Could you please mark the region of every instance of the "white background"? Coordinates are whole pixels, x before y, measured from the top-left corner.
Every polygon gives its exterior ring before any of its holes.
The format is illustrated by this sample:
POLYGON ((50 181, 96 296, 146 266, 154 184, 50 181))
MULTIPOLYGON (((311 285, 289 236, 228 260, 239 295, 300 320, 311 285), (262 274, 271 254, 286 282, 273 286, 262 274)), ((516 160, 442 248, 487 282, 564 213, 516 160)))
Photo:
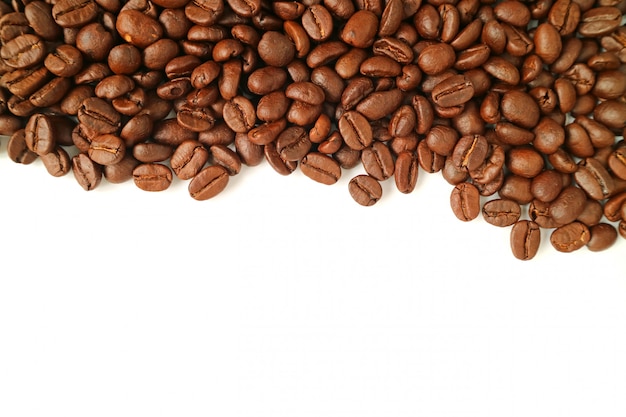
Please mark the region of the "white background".
POLYGON ((108 416, 316 417, 321 416, 498 416, 584 416, 623 417, 626 413, 626 240, 622 239, 607 252, 560 254, 549 245, 547 232, 540 253, 529 263, 514 259, 509 250, 509 230, 490 226, 480 218, 467 224, 456 220, 449 207, 450 186, 438 175, 421 172, 416 192, 406 196, 396 191, 392 180, 384 185, 384 197, 375 207, 363 208, 350 198, 346 183, 361 170, 351 170, 333 187, 315 183, 297 172, 285 178, 266 165, 244 169, 217 198, 199 203, 188 196, 185 182, 177 181, 164 193, 147 193, 130 184, 114 185, 103 182, 95 191, 83 192, 71 174, 60 179, 49 176, 40 161, 25 167, 8 160, 4 138, 0 146, 0 416, 108 416))

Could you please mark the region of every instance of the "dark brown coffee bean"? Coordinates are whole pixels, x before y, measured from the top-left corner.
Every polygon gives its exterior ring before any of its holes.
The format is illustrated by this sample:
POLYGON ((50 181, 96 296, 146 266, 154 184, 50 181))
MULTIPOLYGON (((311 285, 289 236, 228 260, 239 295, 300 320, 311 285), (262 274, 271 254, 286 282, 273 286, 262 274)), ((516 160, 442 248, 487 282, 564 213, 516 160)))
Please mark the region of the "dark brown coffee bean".
POLYGON ((162 37, 163 33, 163 29, 159 22, 147 15, 137 10, 124 10, 117 15, 116 28, 121 37, 127 42, 139 48, 145 48, 162 37))
POLYGON ((268 65, 278 67, 283 67, 293 60, 296 51, 293 43, 289 39, 288 37, 279 32, 271 31, 264 33, 259 42, 258 47, 258 52, 261 59, 268 65))
POLYGON ((125 154, 125 148, 124 141, 117 136, 110 134, 106 134, 102 135, 99 135, 92 139, 89 147, 88 154, 90 158, 96 163, 100 165, 106 165, 115 164, 121 161, 125 154))
POLYGON ((480 213, 480 195, 478 189, 473 185, 466 182, 462 182, 453 188, 450 198, 450 205, 455 216, 462 221, 470 221, 476 218, 480 213))
POLYGON ((383 191, 379 182, 375 179, 368 175, 357 175, 350 180, 348 188, 351 196, 357 203, 363 206, 371 206, 378 202, 382 196, 383 191))
MULTIPOLYGON (((321 4, 314 4, 307 8, 301 17, 303 27, 312 40, 320 42, 327 40, 332 35, 333 29, 333 25, 332 16, 328 10, 321 4)), ((378 22, 376 19, 375 29, 377 29, 378 22)))
POLYGON ((512 200, 522 205, 528 204, 534 199, 531 190, 531 179, 512 174, 508 174, 504 179, 504 181, 499 191, 500 197, 512 200))
POLYGON ((559 227, 552 232, 550 238, 550 242, 555 249, 560 252, 572 252, 581 248, 588 244, 591 237, 590 232, 588 227, 582 223, 575 221, 559 227))
POLYGON ((210 151, 214 163, 223 167, 227 170, 228 174, 232 176, 237 174, 240 172, 242 164, 240 157, 231 149, 224 145, 218 144, 210 147, 210 151))
POLYGON ((324 92, 325 100, 330 103, 339 103, 341 100, 342 93, 345 87, 343 79, 329 66, 323 66, 315 68, 311 72, 311 82, 316 85, 322 88, 324 92))
POLYGON ((30 164, 35 161, 39 157, 36 153, 30 150, 26 144, 25 139, 25 129, 20 129, 11 135, 11 136, 7 144, 7 153, 9 157, 13 162, 22 164, 26 165, 30 164))
POLYGON ((325 94, 323 89, 317 85, 311 82, 296 82, 288 85, 285 91, 285 96, 290 99, 300 101, 307 104, 314 105, 319 105, 323 103, 325 98, 325 94))
POLYGON ((280 134, 284 131, 287 126, 287 122, 285 118, 282 118, 275 121, 263 123, 252 129, 247 133, 248 139, 253 143, 259 145, 265 145, 277 139, 280 134))
POLYGON ((359 10, 352 15, 346 23, 340 34, 341 40, 350 45, 359 48, 366 48, 371 46, 375 40, 375 36, 378 30, 379 23, 378 18, 375 14, 367 10, 359 10))
POLYGON ((606 7, 596 7, 583 13, 577 29, 578 33, 585 37, 598 37, 609 34, 619 27, 622 21, 622 11, 615 7, 606 7))
POLYGON ((45 67, 53 74, 60 77, 71 77, 79 73, 83 65, 83 57, 80 51, 72 45, 63 44, 59 46, 47 55, 44 61, 45 67))
POLYGON ((96 18, 99 11, 96 3, 92 0, 59 0, 54 5, 52 9, 52 15, 56 23, 60 26, 66 28, 81 27, 96 18))
POLYGON ((189 183, 188 189, 190 196, 196 200, 201 201, 212 198, 224 190, 228 183, 229 177, 228 173, 225 168, 219 165, 211 165, 200 171, 189 183))
POLYGON ((419 163, 416 154, 410 151, 402 151, 397 155, 395 163, 394 174, 394 178, 397 189, 402 193, 406 194, 410 193, 415 189, 418 179, 419 163))
POLYGON ((116 164, 109 165, 103 166, 103 174, 105 179, 109 182, 115 184, 123 183, 132 179, 133 177, 132 173, 135 168, 140 163, 131 155, 133 154, 127 152, 122 160, 116 164))
POLYGON ((529 146, 521 146, 510 149, 507 155, 507 161, 506 166, 513 174, 528 178, 533 178, 539 174, 543 170, 545 163, 542 155, 533 148, 529 146))
POLYGON ((56 141, 52 118, 44 114, 37 113, 31 116, 26 124, 24 137, 25 143, 29 150, 38 155, 44 155, 52 151, 56 146, 56 141))
POLYGON ((170 164, 176 176, 184 181, 192 178, 202 169, 209 158, 209 152, 201 143, 195 140, 188 140, 181 143, 175 150, 171 156, 170 160, 170 164))
POLYGON ((596 252, 605 250, 611 247, 616 242, 618 235, 617 230, 611 224, 605 223, 600 223, 589 227, 590 237, 586 247, 591 251, 596 252))
POLYGON ((256 112, 254 106, 249 99, 243 96, 237 96, 227 102, 224 107, 224 120, 229 127, 234 131, 238 133, 246 133, 254 126, 256 119, 256 112))
POLYGON ((435 7, 430 4, 423 4, 413 16, 413 22, 420 36, 425 39, 435 39, 439 36, 441 25, 441 17, 435 7))
POLYGON ((135 145, 132 149, 132 153, 134 158, 143 163, 163 162, 170 158, 174 150, 171 146, 150 142, 143 142, 135 145))
POLYGON ((336 72, 344 79, 347 80, 352 78, 358 74, 361 63, 367 58, 369 54, 366 50, 359 48, 352 48, 336 60, 335 67, 336 72))
POLYGON ((0 50, 0 56, 8 67, 19 69, 32 67, 44 61, 46 50, 43 40, 36 35, 30 34, 23 34, 9 41, 3 45, 0 50))
POLYGON ((414 58, 414 54, 409 45, 398 39, 393 37, 382 37, 374 42, 372 49, 375 55, 385 56, 401 64, 408 64, 412 62, 414 58))
POLYGON ((547 169, 542 172, 532 179, 531 186, 531 193, 533 194, 534 198, 542 202, 551 202, 558 197, 563 187, 561 180, 561 176, 562 174, 554 170, 547 169))
POLYGON ((517 68, 513 64, 498 56, 493 56, 482 65, 485 71, 495 78, 507 84, 516 85, 520 82, 520 74, 517 68))
POLYGON ((436 85, 432 91, 431 96, 434 103, 439 106, 444 107, 452 107, 464 104, 472 98, 474 94, 474 89, 472 83, 464 75, 457 75, 448 78, 436 85))
POLYGON ((306 155, 301 161, 300 168, 303 174, 317 182, 324 184, 331 185, 337 182, 341 176, 341 169, 339 163, 329 156, 317 152, 313 152, 306 155))
POLYGON ((593 158, 587 158, 580 161, 578 170, 574 174, 574 178, 577 184, 592 198, 598 200, 602 200, 608 198, 614 192, 615 186, 613 178, 604 166, 597 160, 593 158))
POLYGON ((513 225, 510 236, 510 244, 513 255, 518 259, 523 260, 529 260, 535 257, 540 246, 540 237, 541 235, 539 227, 535 222, 526 220, 520 220, 513 225))
POLYGON ((71 169, 71 160, 69 154, 62 147, 58 146, 50 152, 40 157, 45 167, 49 174, 56 177, 60 177, 66 175, 71 169))
POLYGON ((309 139, 307 131, 301 127, 297 126, 291 126, 284 130, 278 137, 276 141, 276 147, 277 151, 283 160, 288 161, 299 161, 308 153, 312 145, 309 139))
POLYGON ((145 191, 154 192, 163 191, 169 188, 172 182, 172 171, 165 165, 157 163, 141 163, 133 171, 133 181, 137 187, 145 191))
MULTIPOLYGON (((443 156, 436 153, 429 149, 425 141, 420 141, 417 146, 417 155, 419 164, 423 170, 429 173, 437 172, 443 169, 445 163, 449 161, 454 165, 452 162, 452 158, 446 158, 443 156)), ((464 180, 467 178, 467 171, 458 167, 460 174, 454 179, 457 180, 455 184, 464 180)))
POLYGON ((367 119, 357 111, 346 111, 338 121, 338 126, 341 134, 346 144, 352 149, 357 150, 361 150, 367 147, 372 143, 373 137, 372 129, 367 119))
POLYGON ((608 161, 608 166, 613 174, 617 177, 623 180, 626 180, 626 147, 619 147, 609 156, 608 161))
POLYGON ((380 91, 371 93, 357 104, 356 110, 369 120, 378 120, 394 112, 402 104, 403 94, 399 89, 392 89, 387 91, 380 91))
POLYGON ((389 178, 393 175, 395 166, 392 155, 388 147, 383 143, 375 140, 372 145, 363 149, 361 153, 361 160, 367 174, 380 181, 383 181, 389 178))
POLYGON ((417 63, 422 71, 427 74, 432 75, 440 74, 453 66, 455 62, 456 58, 454 50, 450 45, 443 43, 437 43, 428 46, 422 50, 418 58, 417 63))
POLYGON ((585 207, 587 197, 582 189, 574 186, 568 186, 563 189, 559 195, 550 205, 550 215, 558 224, 562 225, 570 223, 576 219, 581 214, 585 207))
POLYGON ((596 106, 593 112, 594 120, 613 130, 623 129, 626 125, 626 103, 616 100, 608 100, 600 103, 596 106))
POLYGON ((503 94, 500 109, 503 116, 513 123, 528 129, 535 127, 539 121, 540 113, 538 105, 529 94, 519 91, 513 90, 503 94))
POLYGON ((86 191, 90 191, 96 188, 100 184, 102 177, 102 167, 93 161, 84 153, 79 153, 72 158, 72 171, 74 176, 81 187, 86 191))
POLYGON ((92 97, 84 100, 78 111, 77 117, 80 122, 95 131, 102 133, 113 133, 119 129, 121 124, 121 116, 108 102, 96 97, 92 97))
POLYGON ((459 139, 454 148, 452 154, 452 161, 459 169, 470 171, 477 169, 485 160, 489 151, 489 145, 485 137, 480 135, 474 135, 470 136, 466 136, 459 139))
POLYGON ((521 208, 518 203, 510 200, 502 199, 496 199, 486 202, 483 206, 482 211, 482 215, 486 222, 499 227, 506 227, 515 224, 519 219, 521 215, 521 208))

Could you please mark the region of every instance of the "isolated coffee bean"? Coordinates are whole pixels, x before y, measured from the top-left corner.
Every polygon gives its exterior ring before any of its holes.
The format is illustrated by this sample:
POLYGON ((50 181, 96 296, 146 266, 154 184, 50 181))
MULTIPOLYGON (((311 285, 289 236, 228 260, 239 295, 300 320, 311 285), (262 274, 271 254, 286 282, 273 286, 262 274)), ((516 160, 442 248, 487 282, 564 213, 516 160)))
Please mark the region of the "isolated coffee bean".
POLYGON ((377 203, 382 196, 382 187, 377 180, 368 175, 357 175, 350 180, 349 185, 349 192, 353 199, 359 204, 363 206, 371 206, 377 203))
POLYGON ((612 246, 616 241, 618 236, 618 232, 611 224, 605 223, 600 223, 589 227, 589 231, 591 236, 587 244, 587 248, 591 251, 596 252, 605 250, 612 246))
POLYGON ((30 164, 36 160, 37 160, 38 156, 35 152, 31 151, 26 144, 25 139, 25 129, 20 129, 11 135, 11 136, 7 144, 7 153, 9 157, 13 162, 26 165, 30 164))
POLYGON ((589 243, 591 237, 590 232, 588 227, 582 223, 575 221, 559 227, 552 232, 550 236, 550 242, 555 249, 560 252, 571 252, 580 249, 589 243))
POLYGON ((96 188, 100 183, 102 179, 102 167, 93 161, 84 153, 79 153, 72 158, 72 171, 75 178, 81 187, 86 191, 90 191, 96 188))
POLYGON ((462 221, 470 221, 476 218, 480 213, 480 195, 478 189, 473 185, 466 182, 462 182, 453 189, 450 198, 450 205, 455 216, 462 221))
POLYGON ((196 200, 201 201, 209 199, 214 197, 225 189, 229 180, 229 175, 225 168, 219 165, 210 165, 201 170, 189 183, 188 189, 190 196, 196 200))
POLYGON ((521 208, 519 204, 511 200, 503 199, 494 199, 485 203, 482 208, 482 215, 486 222, 496 226, 503 227, 512 225, 518 221, 521 215, 521 208))
POLYGON ((529 260, 535 257, 540 246, 540 231, 539 227, 535 222, 526 220, 520 220, 513 225, 510 236, 510 244, 513 255, 518 259, 523 260, 529 260))

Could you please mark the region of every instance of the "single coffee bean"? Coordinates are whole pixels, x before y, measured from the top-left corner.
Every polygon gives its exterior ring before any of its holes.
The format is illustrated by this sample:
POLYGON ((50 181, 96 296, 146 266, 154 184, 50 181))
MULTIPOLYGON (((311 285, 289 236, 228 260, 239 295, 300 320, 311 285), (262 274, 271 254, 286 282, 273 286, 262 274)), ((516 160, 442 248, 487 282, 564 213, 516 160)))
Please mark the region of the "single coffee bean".
POLYGON ((372 143, 373 137, 372 129, 367 119, 362 114, 357 111, 346 111, 341 117, 338 122, 339 130, 346 144, 352 149, 357 150, 361 150, 367 147, 372 143))
POLYGON ((481 135, 473 135, 471 136, 466 136, 459 139, 454 148, 452 154, 452 162, 459 168, 463 170, 472 171, 478 168, 485 160, 489 151, 489 145, 485 137, 481 135))
POLYGON ((25 140, 25 129, 20 129, 11 135, 11 136, 7 144, 7 153, 9 157, 13 162, 22 164, 26 165, 30 164, 35 161, 38 157, 38 155, 27 147, 25 140))
POLYGON ((445 43, 435 43, 424 48, 419 55, 417 63, 422 71, 427 74, 432 75, 440 74, 453 66, 455 62, 456 58, 454 49, 449 45, 445 43))
POLYGON ((585 207, 587 196, 583 190, 574 186, 568 186, 563 189, 559 195, 550 205, 550 215, 558 224, 563 225, 570 223, 576 219, 581 214, 585 207))
POLYGON ((196 200, 201 201, 212 198, 224 190, 228 183, 229 177, 227 170, 223 167, 219 165, 210 165, 201 170, 189 183, 188 190, 191 197, 196 200))
POLYGON ((399 153, 396 158, 394 172, 394 178, 397 189, 401 192, 405 194, 411 193, 415 188, 417 183, 419 162, 415 153, 407 150, 399 153))
POLYGON ((464 75, 457 75, 448 78, 436 85, 432 91, 431 96, 434 103, 439 106, 444 107, 452 107, 464 104, 472 98, 474 94, 474 89, 472 83, 464 75))
POLYGON ((269 31, 264 33, 260 40, 257 48, 258 48, 259 57, 268 65, 276 67, 283 67, 293 60, 296 50, 294 45, 287 36, 279 32, 273 31, 269 31))
POLYGON ((470 221, 476 218, 480 213, 480 195, 478 189, 472 184, 465 182, 456 185, 451 194, 450 199, 450 205, 455 216, 462 221, 470 221))
POLYGON ((504 181, 499 191, 500 197, 515 201, 522 205, 530 203, 533 199, 533 196, 531 190, 531 180, 532 179, 513 174, 508 174, 504 179, 504 181))
POLYGON ((63 44, 58 46, 46 56, 44 63, 45 67, 53 74, 60 77, 72 77, 80 72, 83 66, 83 57, 80 51, 72 45, 63 44))
POLYGON ((363 206, 371 206, 377 203, 382 196, 382 187, 378 181, 369 175, 357 175, 350 180, 348 188, 349 188, 349 192, 353 199, 359 204, 363 206))
POLYGON ((186 140, 177 146, 170 159, 170 165, 176 176, 184 181, 192 178, 202 169, 209 158, 209 152, 199 141, 193 140, 186 140))
POLYGON ((55 132, 53 126, 53 119, 45 114, 38 113, 31 116, 26 124, 24 137, 25 143, 29 150, 38 155, 44 155, 52 151, 56 145, 56 141, 55 132))
POLYGON ((98 6, 94 0, 59 0, 54 5, 52 9, 52 15, 56 23, 60 26, 65 28, 80 27, 93 20, 97 17, 99 11, 98 6))
POLYGON ((317 182, 328 185, 331 185, 337 182, 341 176, 341 168, 338 162, 331 157, 317 152, 313 152, 306 155, 301 161, 300 168, 303 174, 317 182))
POLYGON ((103 134, 116 132, 120 128, 121 122, 121 116, 111 105, 102 99, 95 97, 91 97, 84 100, 78 111, 77 117, 80 122, 93 130, 103 134))
MULTIPOLYGON (((332 16, 328 10, 321 4, 314 4, 306 9, 301 18, 303 27, 312 40, 319 42, 325 41, 333 34, 333 23, 332 16)), ((373 30, 377 30, 377 19, 373 30)), ((373 40, 373 35, 371 37, 373 40)))
POLYGON ((137 187, 145 191, 153 192, 164 191, 172 184, 172 171, 165 165, 157 163, 143 163, 134 168, 133 173, 132 172, 134 182, 137 187))
POLYGON ((531 193, 533 194, 534 198, 540 201, 548 203, 556 199, 562 190, 563 186, 561 179, 561 173, 551 169, 546 169, 533 178, 531 184, 531 193))
POLYGON ((615 186, 612 176, 602 164, 597 160, 593 158, 587 158, 580 161, 578 170, 574 174, 574 178, 577 184, 592 198, 598 200, 602 200, 610 197, 614 190, 615 186))
POLYGON ((371 46, 375 40, 375 36, 378 30, 379 23, 378 18, 375 14, 367 10, 360 10, 356 12, 349 18, 341 32, 340 37, 344 42, 354 47, 361 48, 367 48, 371 46))
POLYGON ((163 33, 163 28, 158 21, 139 11, 135 10, 124 10, 119 13, 116 22, 116 28, 121 37, 127 42, 139 48, 145 48, 162 37, 163 33))
POLYGON ((529 146, 521 146, 510 149, 508 153, 506 166, 513 174, 528 178, 533 178, 543 171, 545 163, 542 155, 533 148, 529 146))
POLYGON ((19 69, 32 67, 44 61, 46 50, 43 39, 33 34, 23 34, 9 41, 3 45, 0 50, 0 56, 8 67, 19 69))
POLYGON ((75 178, 81 187, 86 191, 90 191, 96 188, 100 184, 102 177, 102 167, 89 158, 85 153, 79 153, 72 158, 72 171, 75 178))
POLYGON ((300 101, 307 104, 314 105, 319 105, 323 103, 325 99, 325 94, 323 89, 317 85, 311 82, 294 82, 296 83, 289 84, 285 90, 285 96, 290 99, 300 101))
POLYGON ((106 134, 102 135, 99 135, 92 139, 89 147, 88 154, 91 159, 96 163, 100 165, 106 165, 115 164, 121 161, 125 154, 125 148, 124 141, 117 136, 110 134, 106 134))
POLYGON ((143 142, 135 145, 132 149, 132 153, 134 158, 143 163, 163 162, 170 158, 174 150, 171 146, 150 142, 143 142))
POLYGON ((560 252, 571 252, 580 249, 589 243, 591 237, 590 232, 588 227, 582 223, 575 221, 572 222, 557 228, 551 233, 550 242, 555 249, 560 252))
MULTIPOLYGON (((446 161, 452 161, 452 158, 446 158, 443 156, 436 153, 429 149, 425 141, 420 141, 417 146, 417 155, 419 164, 425 172, 432 173, 437 172, 443 169, 446 161)), ((459 174, 458 180, 455 184, 464 180, 467 178, 467 171, 459 168, 460 176, 459 174)))
POLYGON ((213 160, 215 164, 219 165, 225 168, 230 176, 236 175, 240 172, 242 164, 240 157, 233 150, 226 146, 221 144, 217 144, 210 147, 210 152, 213 160))
POLYGON ((378 141, 374 141, 371 146, 364 148, 361 152, 361 160, 365 170, 368 174, 379 181, 383 181, 391 177, 394 173, 395 166, 391 152, 387 146, 383 143, 378 141))
POLYGON ((309 139, 307 131, 303 128, 299 126, 292 126, 285 129, 278 137, 276 141, 276 149, 283 160, 288 161, 299 161, 308 153, 312 145, 309 139))
POLYGON ((49 174, 56 177, 60 177, 66 175, 71 169, 71 160, 69 154, 62 147, 58 146, 50 152, 40 157, 45 167, 49 174))
POLYGON ((617 177, 623 180, 626 180, 626 147, 619 147, 612 152, 608 159, 608 166, 613 174, 617 177))
POLYGON ((115 184, 123 183, 132 179, 133 177, 132 173, 134 169, 138 166, 140 162, 133 157, 131 153, 127 152, 124 157, 120 162, 111 165, 107 165, 103 167, 103 174, 105 179, 109 182, 115 184))
POLYGON ((541 235, 539 227, 535 222, 527 220, 519 220, 512 226, 510 237, 510 245, 514 257, 520 260, 529 260, 534 258, 538 252, 540 245, 540 241, 541 235))
POLYGON ((226 123, 232 130, 238 133, 245 133, 254 127, 256 119, 256 111, 251 101, 243 96, 237 96, 225 103, 223 116, 226 123))
POLYGON ((394 112, 402 104, 403 96, 402 92, 398 89, 393 89, 386 91, 380 91, 371 93, 357 104, 356 110, 369 120, 378 120, 394 112))
POLYGON ((500 227, 504 227, 512 225, 518 221, 521 215, 521 208, 519 204, 511 200, 503 199, 495 199, 487 202, 483 205, 482 212, 483 218, 490 224, 500 227))
POLYGON ((587 248, 591 251, 595 252, 605 250, 612 246, 616 242, 618 235, 617 231, 613 225, 606 223, 600 223, 589 227, 589 231, 591 236, 587 244, 587 248))

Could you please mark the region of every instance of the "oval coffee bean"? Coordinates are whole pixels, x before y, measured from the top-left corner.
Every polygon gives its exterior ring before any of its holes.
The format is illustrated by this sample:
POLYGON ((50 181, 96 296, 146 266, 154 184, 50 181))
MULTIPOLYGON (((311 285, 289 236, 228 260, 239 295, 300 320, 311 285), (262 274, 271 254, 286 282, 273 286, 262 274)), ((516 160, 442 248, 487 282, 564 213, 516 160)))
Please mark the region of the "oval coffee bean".
POLYGON ((328 185, 331 185, 337 182, 341 176, 341 168, 338 162, 331 157, 317 152, 313 152, 306 155, 301 161, 300 168, 303 174, 317 182, 328 185))
POLYGON ((500 227, 504 227, 512 225, 518 221, 521 215, 521 207, 517 202, 505 199, 495 199, 487 202, 483 205, 482 212, 483 218, 490 224, 500 227))
POLYGON ((392 176, 394 172, 395 166, 391 152, 388 147, 383 143, 378 141, 374 141, 371 146, 364 148, 361 152, 361 160, 367 174, 380 181, 384 181, 392 176))
POLYGON ((115 164, 121 161, 125 154, 125 145, 123 140, 117 136, 110 134, 106 134, 102 135, 99 135, 93 138, 89 146, 88 153, 89 157, 95 162, 101 165, 110 165, 115 164))
POLYGON ((560 252, 571 252, 580 249, 589 243, 591 237, 589 229, 587 226, 580 222, 575 221, 568 224, 558 227, 551 233, 550 242, 555 249, 560 252))
POLYGON ((164 191, 172 184, 172 172, 170 168, 165 165, 157 163, 144 163, 137 166, 132 173, 134 182, 137 187, 145 191, 153 192, 164 191))
POLYGON ((529 260, 535 257, 538 251, 540 244, 540 235, 541 235, 539 227, 535 222, 526 220, 520 220, 513 225, 510 236, 510 244, 513 255, 518 259, 523 260, 529 260))
POLYGON ((219 165, 211 165, 200 171, 189 183, 188 190, 191 197, 196 200, 201 201, 209 199, 214 197, 225 189, 229 180, 229 175, 225 168, 219 165))
POLYGON ((372 129, 368 120, 361 114, 357 111, 348 111, 343 114, 339 120, 338 125, 341 134, 345 142, 351 149, 358 150, 362 150, 371 144, 373 139, 372 129))
POLYGON ((402 193, 406 194, 411 193, 415 188, 417 183, 419 168, 418 170, 419 164, 417 157, 413 151, 401 151, 396 158, 394 173, 394 178, 397 189, 402 193))
POLYGON ((377 203, 382 196, 382 187, 377 180, 368 175, 357 175, 350 180, 348 188, 349 188, 349 192, 353 199, 359 204, 363 206, 371 206, 377 203))
POLYGON ((606 223, 600 223, 589 227, 589 229, 591 236, 587 244, 587 248, 591 251, 595 252, 605 250, 612 246, 616 241, 618 236, 618 232, 613 225, 606 223))
POLYGON ((432 91, 431 96, 434 103, 439 106, 444 107, 452 107, 461 105, 469 101, 474 96, 474 88, 472 82, 463 75, 455 75, 444 80, 437 84, 432 91))
POLYGON ((472 184, 466 182, 462 182, 453 188, 450 198, 450 205, 455 216, 462 221, 470 221, 478 217, 480 213, 480 194, 477 188, 472 184))
POLYGON ((90 191, 96 188, 100 184, 102 177, 102 167, 93 161, 84 153, 79 153, 72 158, 72 171, 75 178, 81 187, 86 191, 90 191))

